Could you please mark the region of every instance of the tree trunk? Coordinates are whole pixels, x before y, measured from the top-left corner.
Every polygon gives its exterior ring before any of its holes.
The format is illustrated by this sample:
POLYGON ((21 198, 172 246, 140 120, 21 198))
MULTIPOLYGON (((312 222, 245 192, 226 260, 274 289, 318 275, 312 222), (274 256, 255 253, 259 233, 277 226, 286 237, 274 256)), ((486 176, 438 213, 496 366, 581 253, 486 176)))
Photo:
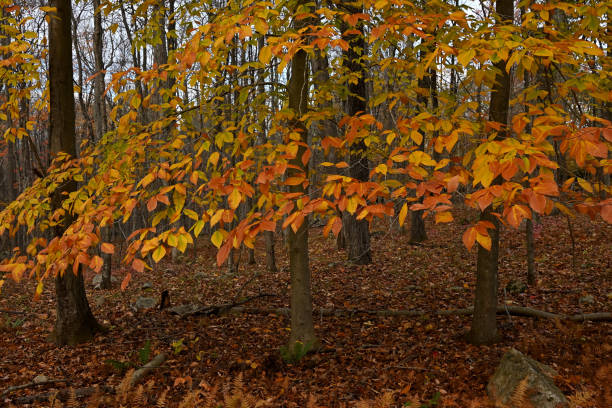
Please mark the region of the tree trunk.
MULTIPOLYGON (((367 90, 365 81, 367 72, 364 65, 360 60, 366 52, 366 44, 363 32, 363 24, 359 23, 355 28, 361 32, 342 36, 349 45, 349 49, 345 52, 343 63, 347 70, 358 75, 358 79, 348 84, 348 96, 346 102, 346 113, 350 116, 366 113, 367 90)), ((344 213, 343 222, 347 251, 349 261, 363 265, 372 263, 370 243, 369 224, 367 219, 357 220, 357 214, 344 213)), ((351 145, 349 155, 349 167, 348 176, 352 178, 357 182, 365 182, 369 180, 369 162, 366 154, 367 148, 362 139, 351 145)), ((362 12, 361 8, 346 4, 342 4, 346 11, 352 14, 362 12)), ((343 30, 349 29, 345 26, 343 30)))
MULTIPOLYGON (((291 333, 288 347, 291 351, 300 343, 309 347, 314 347, 318 345, 314 330, 312 314, 311 281, 308 252, 308 232, 309 226, 308 217, 306 217, 295 233, 291 227, 287 228, 287 241, 289 256, 291 280, 291 333)), ((290 127, 300 134, 301 141, 305 143, 307 139, 307 131, 301 119, 302 115, 306 113, 308 102, 308 84, 307 53, 301 48, 293 57, 291 61, 291 77, 288 83, 288 106, 295 114, 295 118, 291 120, 290 127)), ((308 164, 304 164, 301 159, 306 150, 304 146, 300 145, 297 154, 290 162, 291 166, 287 172, 288 177, 304 176, 308 174, 308 164)), ((307 194, 307 190, 301 184, 289 187, 289 192, 307 194)), ((306 25, 306 19, 295 20, 295 29, 298 30, 306 25)), ((296 9, 307 4, 306 0, 297 0, 296 9)))
MULTIPOLYGON (((94 64, 95 75, 94 80, 94 97, 93 104, 94 126, 94 143, 98 143, 102 138, 107 129, 106 116, 106 108, 104 98, 105 79, 103 59, 103 44, 102 21, 101 11, 99 10, 100 4, 100 0, 93 0, 94 14, 94 29, 93 42, 94 64)), ((112 258, 110 254, 101 253, 104 263, 101 274, 102 274, 101 289, 111 289, 111 284, 112 258)), ((111 237, 110 226, 101 227, 101 239, 105 242, 109 242, 111 237)))
MULTIPOLYGON (((491 241, 491 249, 487 250, 478 243, 477 276, 473 319, 471 329, 467 339, 474 344, 489 344, 497 341, 498 337, 496 321, 498 274, 499 236, 500 222, 493 213, 492 203, 481 215, 480 220, 491 222, 495 228, 489 230, 491 241)), ((489 120, 507 125, 509 108, 510 86, 510 76, 505 67, 507 61, 501 60, 495 64, 496 73, 495 82, 491 90, 489 120)), ((511 23, 513 18, 513 0, 497 0, 496 5, 497 20, 496 24, 511 23)), ((500 132, 498 138, 502 137, 506 130, 505 125, 500 132)), ((492 183, 500 183, 499 178, 492 183)))
POLYGON ((274 232, 270 231, 265 231, 264 233, 266 252, 266 267, 269 272, 277 272, 276 260, 275 259, 274 236, 274 232))
MULTIPOLYGON (((71 0, 52 0, 50 6, 58 10, 50 15, 49 22, 49 43, 50 133, 50 151, 54 154, 64 152, 74 157, 76 153, 75 120, 72 68, 71 0)), ((78 268, 76 275, 69 269, 62 274, 58 273, 55 280, 57 303, 57 317, 52 337, 59 345, 67 344, 71 345, 91 339, 95 333, 101 329, 91 312, 86 296, 81 268, 78 268)), ((63 194, 77 190, 76 182, 70 181, 57 189, 52 200, 53 208, 60 208, 63 194)), ((55 229, 55 235, 61 236, 71 221, 68 215, 64 222, 55 229)))

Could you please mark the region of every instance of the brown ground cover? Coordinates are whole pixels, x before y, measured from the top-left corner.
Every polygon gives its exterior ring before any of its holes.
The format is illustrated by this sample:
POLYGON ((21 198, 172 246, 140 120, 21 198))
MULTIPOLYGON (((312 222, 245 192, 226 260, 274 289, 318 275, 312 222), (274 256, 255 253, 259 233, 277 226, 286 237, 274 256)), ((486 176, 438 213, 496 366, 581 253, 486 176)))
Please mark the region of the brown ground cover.
MULTIPOLYGON (((277 242, 278 273, 266 273, 263 246, 257 247, 257 265, 246 265, 244 253, 238 275, 228 275, 226 268, 215 267, 215 248, 203 241, 173 261, 163 261, 151 272, 135 275, 125 292, 117 285, 110 291, 94 290, 90 284, 92 274, 87 275, 87 291, 94 315, 111 330, 85 345, 59 348, 46 340, 56 318, 51 280, 39 301, 31 301, 35 286, 32 281, 5 283, 0 298, 0 393, 10 386, 28 383, 37 375, 69 380, 72 387, 118 386, 128 368, 142 365, 138 352, 150 344, 149 358, 164 351, 169 359, 146 379, 152 382, 149 397, 153 403, 165 389, 170 406, 176 406, 190 389, 205 392, 220 384, 219 392, 238 377, 242 390, 268 402, 268 406, 297 407, 307 406, 328 407, 355 406, 358 401, 377 398, 392 391, 394 406, 474 406, 486 404, 486 384, 505 350, 513 347, 558 370, 557 384, 567 395, 590 394, 590 406, 612 407, 612 323, 576 323, 503 316, 498 317, 503 337, 501 343, 485 347, 470 346, 461 339, 470 326, 470 316, 379 317, 366 315, 326 316, 315 313, 319 308, 432 310, 471 307, 475 280, 475 251, 469 252, 461 244, 461 235, 471 215, 461 212, 454 224, 428 225, 429 240, 422 246, 410 246, 405 235, 381 221, 375 225, 373 236, 373 265, 362 267, 349 264, 344 253, 335 249, 335 241, 321 235, 321 228, 311 232, 312 287, 316 329, 322 345, 320 352, 288 365, 280 357, 279 350, 288 337, 289 320, 283 315, 242 313, 181 318, 155 309, 135 313, 130 306, 140 295, 158 298, 161 290, 169 290, 172 305, 197 302, 209 305, 221 304, 264 293, 274 295, 253 300, 248 307, 269 309, 288 306, 288 271, 282 243, 277 242), (153 284, 151 289, 142 289, 145 282, 153 284), (421 405, 408 404, 419 399, 421 405)), ((526 262, 523 232, 510 229, 503 230, 500 256, 500 302, 567 314, 612 311, 612 226, 582 218, 572 220, 576 240, 575 265, 572 269, 572 251, 565 217, 544 217, 536 229, 536 263, 540 276, 539 286, 518 294, 503 290, 511 279, 525 281, 526 262), (592 302, 579 301, 590 294, 592 302)), ((54 389, 48 386, 15 391, 1 398, 0 405, 12 406, 17 398, 54 389)), ((121 279, 127 271, 119 268, 113 272, 121 279)))

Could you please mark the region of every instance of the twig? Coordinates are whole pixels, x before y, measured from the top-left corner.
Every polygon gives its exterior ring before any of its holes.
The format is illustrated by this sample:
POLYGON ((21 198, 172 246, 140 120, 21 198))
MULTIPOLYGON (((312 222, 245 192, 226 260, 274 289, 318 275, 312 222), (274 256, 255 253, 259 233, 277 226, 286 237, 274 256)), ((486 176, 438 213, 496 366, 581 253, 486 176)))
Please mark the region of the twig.
POLYGON ((167 359, 167 355, 164 353, 160 353, 148 363, 134 372, 131 378, 130 382, 132 386, 136 384, 142 380, 147 374, 155 368, 159 368, 163 362, 167 359))
POLYGON ((0 394, 0 398, 5 396, 12 392, 23 389, 40 386, 45 385, 60 383, 69 383, 70 381, 66 379, 50 379, 42 381, 34 381, 26 384, 11 386, 6 389, 0 394))

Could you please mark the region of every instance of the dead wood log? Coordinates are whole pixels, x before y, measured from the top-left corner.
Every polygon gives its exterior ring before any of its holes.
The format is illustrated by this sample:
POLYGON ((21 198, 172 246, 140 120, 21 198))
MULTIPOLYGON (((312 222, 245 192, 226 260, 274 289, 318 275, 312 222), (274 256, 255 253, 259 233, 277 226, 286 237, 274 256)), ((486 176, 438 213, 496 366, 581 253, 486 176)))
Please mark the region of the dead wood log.
POLYGON ((167 359, 167 355, 164 353, 160 353, 155 357, 148 363, 134 372, 131 378, 130 382, 131 386, 135 385, 143 379, 149 372, 158 367, 167 359))
MULTIPOLYGON (((473 308, 443 310, 422 311, 424 310, 375 310, 353 309, 328 309, 325 308, 312 311, 314 315, 327 316, 336 316, 367 315, 385 317, 418 317, 428 315, 448 316, 455 315, 472 315, 473 308)), ((584 314, 570 315, 552 313, 527 307, 515 306, 507 306, 501 305, 497 307, 497 314, 508 314, 514 316, 518 316, 549 319, 569 320, 577 322, 586 321, 612 321, 612 313, 606 312, 584 314)), ((274 314, 288 316, 290 315, 290 309, 286 308, 257 308, 235 307, 228 312, 259 314, 274 314)))
POLYGON ((66 379, 47 379, 40 381, 33 381, 29 383, 15 386, 11 386, 6 389, 0 394, 0 398, 5 396, 12 392, 23 389, 29 388, 46 385, 61 383, 67 383, 70 381, 66 379))
POLYGON ((186 304, 174 306, 166 309, 168 312, 184 317, 194 315, 206 315, 204 316, 219 315, 225 313, 256 299, 264 297, 276 297, 277 295, 265 293, 243 299, 243 300, 225 304, 207 306, 200 304, 186 304))
MULTIPOLYGON (((20 397, 13 399, 11 403, 18 404, 31 404, 37 402, 49 402, 51 398, 62 401, 68 400, 72 391, 69 387, 58 391, 41 393, 37 394, 20 397)), ((107 386, 99 386, 95 387, 88 387, 73 389, 75 398, 89 397, 99 392, 114 394, 115 390, 111 387, 107 386)))

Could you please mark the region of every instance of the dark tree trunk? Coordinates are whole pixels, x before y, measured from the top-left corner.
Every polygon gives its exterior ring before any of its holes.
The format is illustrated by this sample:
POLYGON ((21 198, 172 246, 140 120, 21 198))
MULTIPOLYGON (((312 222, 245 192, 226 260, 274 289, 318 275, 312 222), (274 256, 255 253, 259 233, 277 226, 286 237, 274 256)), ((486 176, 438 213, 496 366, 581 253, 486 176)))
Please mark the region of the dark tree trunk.
MULTIPOLYGON (((495 228, 489 230, 491 241, 491 249, 487 250, 478 243, 477 276, 473 319, 471 329, 467 339, 474 344, 489 344, 498 340, 496 316, 498 276, 499 236, 500 222, 493 213, 492 204, 480 214, 480 220, 491 222, 495 228)), ((511 84, 509 74, 505 69, 506 61, 502 60, 495 64, 497 73, 491 93, 489 119, 496 122, 506 125, 509 111, 509 101, 511 84)), ((513 0, 496 0, 497 24, 512 22, 514 11, 513 0)), ((498 137, 504 137, 505 127, 498 137)), ((500 179, 493 182, 499 183, 500 179)))
MULTIPOLYGON (((49 72, 50 94, 50 149, 53 155, 62 152, 76 157, 75 118, 72 69, 71 0, 52 0, 50 6, 56 8, 57 12, 51 14, 49 21, 49 72)), ((81 268, 78 268, 76 275, 70 268, 63 273, 56 276, 55 283, 57 302, 57 316, 53 337, 58 344, 67 344, 71 345, 86 341, 92 338, 95 333, 101 329, 91 312, 86 296, 81 268)), ((75 191, 77 186, 75 182, 71 181, 58 189, 53 196, 53 208, 60 208, 63 194, 75 191)), ((67 218, 64 223, 56 228, 56 235, 61 236, 71 221, 67 218)))
MULTIPOLYGON (((105 79, 103 59, 103 46, 102 17, 100 8, 100 0, 93 0, 94 14, 93 52, 94 54, 94 67, 96 74, 94 78, 94 97, 93 104, 94 126, 94 142, 98 143, 102 138, 107 129, 106 116, 106 106, 104 98, 105 79)), ((112 258, 110 254, 101 253, 104 263, 101 274, 102 274, 101 289, 111 289, 111 284, 112 258)), ((111 237, 110 226, 101 227, 101 239, 105 242, 109 242, 111 237)))
MULTIPOLYGON (((311 274, 309 265, 308 246, 308 234, 309 226, 308 217, 305 217, 303 222, 295 233, 291 227, 287 227, 287 241, 290 265, 291 283, 291 333, 288 347, 292 351, 298 343, 312 347, 317 347, 312 314, 311 283, 311 274)), ((308 82, 307 53, 303 50, 299 50, 293 57, 291 61, 291 77, 288 83, 288 107, 297 114, 289 126, 299 132, 302 142, 307 142, 307 130, 301 120, 301 116, 306 113, 308 102, 308 82)), ((307 148, 300 144, 296 157, 290 161, 291 166, 287 172, 288 177, 304 176, 308 174, 308 165, 302 163, 301 159, 307 148)), ((307 194, 307 190, 301 184, 296 186, 290 186, 289 192, 307 194)), ((296 31, 306 25, 306 21, 303 19, 295 21, 296 31)), ((306 0, 297 0, 296 9, 307 4, 306 0)))
MULTIPOLYGON (((344 40, 348 42, 349 48, 345 53, 343 63, 349 72, 358 74, 358 81, 351 81, 348 85, 349 93, 346 102, 346 113, 350 116, 366 113, 367 106, 366 69, 361 60, 366 52, 366 44, 363 32, 363 23, 354 28, 361 32, 347 35, 343 34, 344 40)), ((349 261, 359 264, 368 264, 372 262, 370 243, 369 222, 365 219, 357 220, 357 214, 346 213, 343 218, 344 236, 346 243, 348 257, 349 261)), ((349 167, 348 176, 352 178, 357 182, 365 182, 369 180, 369 163, 366 153, 367 147, 363 141, 359 141, 351 145, 349 155, 349 167)), ((342 4, 346 11, 352 14, 361 12, 361 9, 352 5, 342 4)), ((343 27, 344 31, 349 27, 343 27)))
MULTIPOLYGON (((415 211, 411 211, 410 237, 409 240, 410 243, 420 243, 427 240, 425 225, 423 217, 424 210, 419 210, 415 211)), ((428 107, 428 95, 431 91, 431 79, 430 75, 427 75, 417 81, 421 92, 417 96, 418 108, 426 111, 428 107)), ((421 143, 419 148, 423 152, 425 148, 425 134, 423 134, 421 143)), ((418 202, 422 202, 423 198, 421 197, 418 202)), ((421 60, 423 59, 423 55, 421 55, 421 60)))
POLYGON ((528 285, 533 286, 537 284, 537 271, 535 267, 535 248, 533 222, 531 219, 526 219, 526 238, 527 260, 527 279, 528 285))
POLYGON ((269 272, 277 272, 276 260, 275 257, 274 236, 274 232, 270 231, 265 231, 264 233, 266 252, 266 267, 269 272))

